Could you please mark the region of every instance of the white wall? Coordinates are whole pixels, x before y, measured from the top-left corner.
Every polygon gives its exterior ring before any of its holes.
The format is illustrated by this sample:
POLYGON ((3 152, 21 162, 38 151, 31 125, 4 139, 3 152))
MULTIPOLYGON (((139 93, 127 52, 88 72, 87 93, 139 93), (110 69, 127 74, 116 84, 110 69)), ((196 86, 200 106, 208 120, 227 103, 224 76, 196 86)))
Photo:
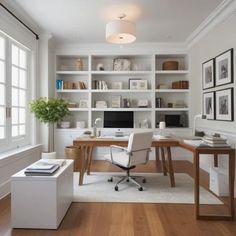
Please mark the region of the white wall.
MULTIPOLYGON (((221 53, 231 48, 235 49, 234 50, 234 74, 236 74, 236 32, 235 28, 236 24, 236 13, 232 14, 225 20, 213 29, 204 37, 193 46, 192 47, 189 52, 190 56, 191 78, 190 86, 191 84, 190 102, 190 106, 194 108, 194 112, 190 118, 192 121, 194 114, 201 114, 202 112, 202 63, 210 59, 215 57, 221 53)), ((197 124, 200 128, 208 133, 215 133, 213 132, 221 133, 229 138, 229 143, 236 147, 236 120, 235 122, 236 114, 236 98, 235 94, 236 90, 236 81, 235 83, 231 84, 212 89, 214 91, 221 89, 232 87, 234 88, 234 117, 235 117, 233 122, 224 121, 208 120, 199 120, 197 124)), ((209 169, 210 164, 211 160, 204 158, 201 163, 205 169, 209 169)), ((224 168, 226 165, 226 160, 221 164, 224 168)))

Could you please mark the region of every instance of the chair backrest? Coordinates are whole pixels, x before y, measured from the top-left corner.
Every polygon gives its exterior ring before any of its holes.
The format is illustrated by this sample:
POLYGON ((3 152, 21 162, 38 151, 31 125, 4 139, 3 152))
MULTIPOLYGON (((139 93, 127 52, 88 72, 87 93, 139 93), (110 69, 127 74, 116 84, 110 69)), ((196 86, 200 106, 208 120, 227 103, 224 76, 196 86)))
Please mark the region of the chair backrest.
POLYGON ((130 152, 131 153, 130 158, 130 165, 143 164, 147 162, 149 157, 149 154, 152 142, 153 132, 141 132, 137 133, 131 133, 128 144, 128 152, 130 152))

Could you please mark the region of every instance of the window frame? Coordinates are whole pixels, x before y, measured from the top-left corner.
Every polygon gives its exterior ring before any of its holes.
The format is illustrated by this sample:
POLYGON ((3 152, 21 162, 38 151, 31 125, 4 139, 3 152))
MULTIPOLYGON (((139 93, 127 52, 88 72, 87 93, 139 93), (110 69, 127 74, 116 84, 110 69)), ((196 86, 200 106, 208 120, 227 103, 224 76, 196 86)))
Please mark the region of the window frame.
POLYGON ((26 102, 30 100, 31 78, 32 62, 31 64, 32 56, 32 51, 20 43, 10 37, 9 37, 0 31, 0 37, 4 38, 5 42, 5 112, 5 139, 0 139, 0 152, 16 149, 17 148, 26 146, 30 144, 31 136, 30 134, 31 122, 28 104, 26 102), (7 117, 7 113, 12 113, 12 55, 12 45, 14 45, 26 53, 26 81, 27 87, 23 90, 26 92, 25 101, 25 135, 20 135, 12 138, 12 114, 10 114, 10 117, 7 117))

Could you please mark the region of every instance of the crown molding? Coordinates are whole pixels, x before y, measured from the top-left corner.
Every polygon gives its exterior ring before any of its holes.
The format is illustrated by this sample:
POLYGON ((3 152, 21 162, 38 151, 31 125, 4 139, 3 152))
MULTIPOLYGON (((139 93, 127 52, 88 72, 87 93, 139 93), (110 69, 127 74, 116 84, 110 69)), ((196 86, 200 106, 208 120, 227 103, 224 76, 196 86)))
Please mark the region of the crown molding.
POLYGON ((234 0, 225 0, 220 4, 219 4, 217 8, 201 23, 185 41, 185 43, 187 46, 187 48, 191 48, 195 44, 204 36, 217 25, 223 21, 236 10, 236 1, 234 0))

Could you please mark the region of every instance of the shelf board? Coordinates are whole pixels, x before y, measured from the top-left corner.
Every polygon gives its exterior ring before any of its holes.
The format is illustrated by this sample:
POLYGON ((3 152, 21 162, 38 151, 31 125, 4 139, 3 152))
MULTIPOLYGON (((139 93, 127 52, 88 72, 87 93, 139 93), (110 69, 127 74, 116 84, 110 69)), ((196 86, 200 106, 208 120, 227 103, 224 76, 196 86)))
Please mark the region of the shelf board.
POLYGON ((57 93, 86 93, 90 90, 86 89, 63 89, 59 90, 56 90, 57 93))
POLYGON ((174 74, 172 75, 177 74, 188 74, 189 72, 189 70, 158 70, 154 73, 159 74, 174 74))
POLYGON ((136 90, 124 89, 118 90, 112 89, 104 90, 95 89, 91 90, 91 92, 96 93, 148 93, 152 91, 153 90, 147 89, 149 90, 136 90))
POLYGON ((77 111, 87 111, 90 109, 86 108, 67 108, 70 109, 68 110, 72 112, 77 111))
POLYGON ((189 111, 189 108, 155 108, 155 111, 189 111))
POLYGON ((64 74, 75 75, 87 75, 88 73, 88 71, 56 71, 56 74, 61 74, 66 75, 64 74))
POLYGON ((153 72, 151 71, 91 71, 91 73, 97 75, 95 74, 110 75, 135 75, 146 74, 150 74, 153 72))
POLYGON ((92 111, 151 111, 154 109, 150 108, 92 108, 92 111))
POLYGON ((168 92, 173 93, 185 93, 183 92, 188 93, 189 91, 189 89, 156 89, 155 92, 159 92, 168 93, 166 92, 170 93, 168 92))

